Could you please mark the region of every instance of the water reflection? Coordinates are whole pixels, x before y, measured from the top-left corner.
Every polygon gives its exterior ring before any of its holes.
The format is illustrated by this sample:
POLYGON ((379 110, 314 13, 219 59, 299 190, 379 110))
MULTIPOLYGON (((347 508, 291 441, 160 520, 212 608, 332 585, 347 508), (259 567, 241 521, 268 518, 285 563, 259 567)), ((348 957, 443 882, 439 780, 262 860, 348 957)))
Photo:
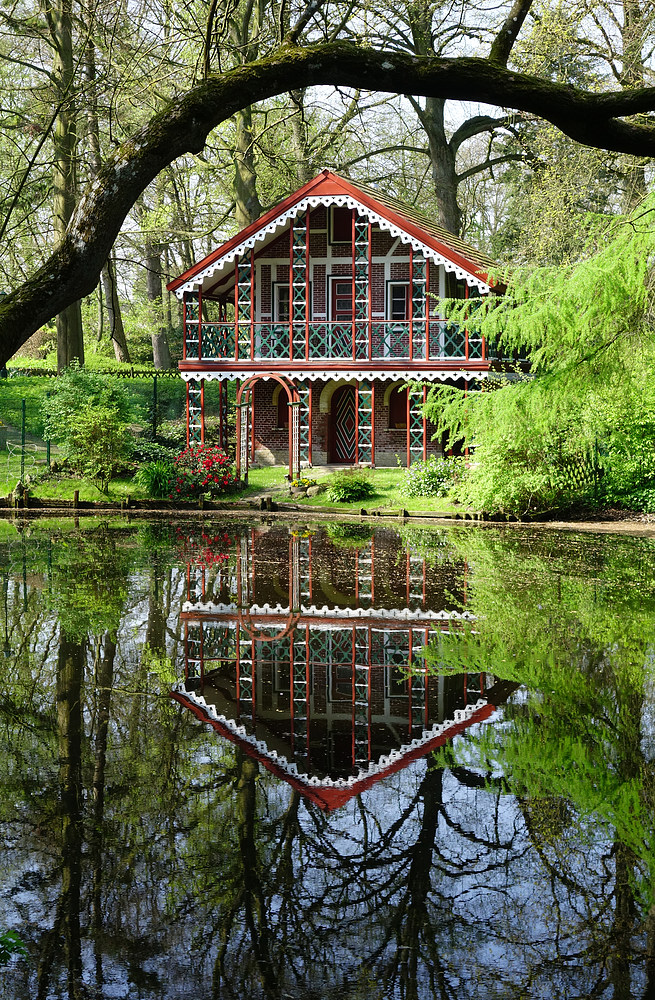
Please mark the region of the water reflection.
POLYGON ((341 527, 336 546, 334 534, 260 527, 230 536, 191 535, 185 539, 188 594, 184 604, 185 682, 176 686, 174 697, 259 763, 323 808, 334 808, 490 715, 508 690, 485 672, 449 676, 435 675, 422 654, 436 629, 445 634, 472 618, 464 607, 463 566, 447 562, 448 568, 411 553, 391 531, 372 532, 341 527))
POLYGON ((0 997, 59 998, 341 998, 649 997, 655 992, 655 823, 654 544, 640 540, 474 529, 396 533, 237 525, 176 526, 116 522, 32 524, 21 532, 0 521, 0 564, 7 654, 0 680, 0 928, 15 928, 27 946, 29 959, 14 958, 0 973, 0 997))

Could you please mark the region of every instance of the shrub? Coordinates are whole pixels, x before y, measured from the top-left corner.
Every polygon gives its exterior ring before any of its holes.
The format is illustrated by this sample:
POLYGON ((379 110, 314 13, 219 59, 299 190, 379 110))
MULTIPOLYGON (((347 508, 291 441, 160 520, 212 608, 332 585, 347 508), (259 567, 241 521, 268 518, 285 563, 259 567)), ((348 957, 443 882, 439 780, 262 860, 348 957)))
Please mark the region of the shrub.
POLYGON ((159 459, 142 466, 134 476, 134 482, 146 490, 150 497, 161 499, 169 496, 171 485, 175 472, 173 463, 159 459))
POLYGON ((461 479, 464 469, 463 460, 452 458, 448 459, 435 456, 430 456, 427 460, 414 463, 407 469, 403 483, 401 487, 401 492, 408 497, 444 497, 449 493, 455 483, 461 479))
POLYGON ((375 494, 375 489, 369 477, 364 471, 356 469, 348 469, 333 474, 330 479, 327 494, 329 500, 333 502, 354 502, 368 498, 375 494))
POLYGON ((185 448, 175 459, 169 498, 178 500, 198 498, 204 495, 216 495, 224 493, 235 486, 237 481, 232 469, 229 457, 217 447, 208 445, 185 448))
POLYGON ((133 442, 125 424, 114 409, 105 405, 88 403, 76 413, 73 425, 69 430, 67 438, 67 448, 69 460, 74 467, 98 485, 101 490, 107 493, 109 482, 125 465, 131 454, 133 442))

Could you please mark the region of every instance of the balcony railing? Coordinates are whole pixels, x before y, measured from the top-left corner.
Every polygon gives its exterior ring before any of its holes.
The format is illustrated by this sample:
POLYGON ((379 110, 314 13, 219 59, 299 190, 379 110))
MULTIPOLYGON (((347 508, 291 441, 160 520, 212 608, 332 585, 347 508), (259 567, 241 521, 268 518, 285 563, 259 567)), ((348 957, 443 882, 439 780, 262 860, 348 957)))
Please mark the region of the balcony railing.
POLYGON ((444 320, 397 321, 377 322, 359 321, 353 322, 274 323, 236 324, 232 322, 202 322, 199 338, 199 322, 195 319, 186 325, 185 346, 185 361, 231 362, 310 361, 325 360, 380 363, 412 360, 417 361, 483 360, 489 357, 482 339, 460 326, 444 320))

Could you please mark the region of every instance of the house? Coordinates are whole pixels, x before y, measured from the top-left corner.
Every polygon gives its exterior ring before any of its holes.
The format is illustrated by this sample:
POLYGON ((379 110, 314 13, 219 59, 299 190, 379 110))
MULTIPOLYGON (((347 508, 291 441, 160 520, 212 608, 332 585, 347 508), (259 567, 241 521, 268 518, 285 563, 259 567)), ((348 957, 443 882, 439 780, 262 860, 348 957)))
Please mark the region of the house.
POLYGON ((471 618, 461 606, 465 598, 465 566, 427 562, 422 556, 410 554, 395 533, 385 528, 342 548, 333 541, 328 530, 299 534, 279 525, 237 528, 229 540, 222 531, 215 540, 196 529, 199 541, 187 540, 187 593, 181 616, 184 629, 185 675, 173 688, 172 697, 212 729, 323 809, 332 809, 452 739, 463 730, 490 717, 512 688, 485 673, 438 676, 421 652, 439 633, 447 635, 471 618))
POLYGON ((168 285, 184 305, 184 356, 179 369, 188 386, 188 442, 204 442, 203 388, 205 380, 220 380, 220 444, 227 445, 227 383, 237 382, 237 470, 246 478, 249 463, 288 463, 292 478, 302 466, 330 463, 378 465, 409 464, 441 449, 432 439, 421 409, 429 384, 440 381, 462 386, 486 377, 495 362, 484 341, 443 318, 439 297, 477 298, 493 291, 493 261, 413 209, 373 189, 325 170, 168 285), (408 381, 421 387, 408 392, 408 381))

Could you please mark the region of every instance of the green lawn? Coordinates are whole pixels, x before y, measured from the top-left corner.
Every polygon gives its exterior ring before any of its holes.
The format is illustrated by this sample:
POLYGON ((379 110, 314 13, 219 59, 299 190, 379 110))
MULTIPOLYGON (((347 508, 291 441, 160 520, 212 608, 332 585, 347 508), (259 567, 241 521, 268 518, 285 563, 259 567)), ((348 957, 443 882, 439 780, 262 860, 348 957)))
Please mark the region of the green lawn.
MULTIPOLYGON (((445 498, 412 498, 404 496, 401 491, 405 476, 403 468, 378 468, 368 472, 375 488, 375 494, 368 498, 350 503, 332 503, 325 492, 310 498, 293 498, 288 495, 285 466, 250 469, 248 488, 241 493, 229 495, 226 499, 247 499, 268 491, 279 501, 297 503, 302 506, 314 506, 339 511, 358 511, 363 508, 371 511, 376 509, 449 512, 457 509, 457 505, 445 498)), ((79 499, 83 501, 124 500, 129 495, 135 500, 146 499, 148 494, 130 478, 112 479, 108 495, 102 493, 98 487, 83 479, 72 476, 56 475, 30 486, 31 495, 44 499, 72 500, 75 490, 79 490, 79 499)), ((7 451, 0 451, 0 496, 8 496, 18 483, 20 468, 20 458, 9 459, 7 451)), ((323 471, 306 470, 306 476, 321 482, 328 482, 331 474, 323 471)), ((27 473, 44 470, 44 463, 40 462, 34 470, 26 468, 27 473)))
MULTIPOLYGON (((425 497, 410 498, 401 494, 401 488, 405 478, 405 470, 399 467, 370 469, 370 476, 376 491, 374 495, 364 500, 348 503, 335 504, 328 499, 325 493, 309 498, 300 499, 288 497, 286 490, 283 497, 276 497, 306 506, 317 506, 345 511, 353 510, 386 508, 392 510, 405 509, 415 511, 440 511, 447 512, 457 509, 457 505, 445 498, 425 497)), ((273 494, 286 486, 285 467, 275 466, 250 469, 248 480, 248 489, 241 495, 245 498, 267 489, 273 494)), ((304 472, 305 477, 316 479, 318 483, 330 481, 330 474, 309 469, 304 472)))

